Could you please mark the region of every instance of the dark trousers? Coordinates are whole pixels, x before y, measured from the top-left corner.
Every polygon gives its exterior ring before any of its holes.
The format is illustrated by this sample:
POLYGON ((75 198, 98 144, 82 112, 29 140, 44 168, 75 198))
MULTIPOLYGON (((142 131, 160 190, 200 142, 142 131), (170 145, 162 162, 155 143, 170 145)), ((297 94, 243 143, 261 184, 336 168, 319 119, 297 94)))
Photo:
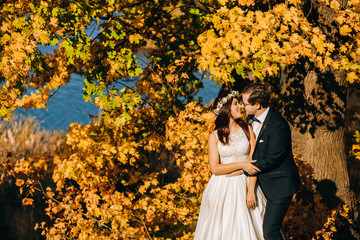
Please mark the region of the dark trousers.
POLYGON ((265 240, 283 240, 285 239, 281 231, 281 227, 283 219, 290 205, 293 196, 276 200, 267 200, 263 225, 263 233, 265 240))

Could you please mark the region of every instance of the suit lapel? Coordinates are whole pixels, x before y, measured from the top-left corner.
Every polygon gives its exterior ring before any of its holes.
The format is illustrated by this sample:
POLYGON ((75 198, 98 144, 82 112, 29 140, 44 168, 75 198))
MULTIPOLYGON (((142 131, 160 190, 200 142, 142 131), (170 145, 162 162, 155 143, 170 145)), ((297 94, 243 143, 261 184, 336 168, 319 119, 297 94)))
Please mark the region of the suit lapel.
POLYGON ((256 143, 256 145, 257 145, 261 136, 267 127, 268 123, 268 121, 265 121, 263 124, 258 136, 256 143))
POLYGON ((269 123, 269 121, 271 114, 271 107, 267 115, 261 128, 257 139, 256 142, 255 149, 258 144, 261 137, 261 136, 267 127, 269 123))

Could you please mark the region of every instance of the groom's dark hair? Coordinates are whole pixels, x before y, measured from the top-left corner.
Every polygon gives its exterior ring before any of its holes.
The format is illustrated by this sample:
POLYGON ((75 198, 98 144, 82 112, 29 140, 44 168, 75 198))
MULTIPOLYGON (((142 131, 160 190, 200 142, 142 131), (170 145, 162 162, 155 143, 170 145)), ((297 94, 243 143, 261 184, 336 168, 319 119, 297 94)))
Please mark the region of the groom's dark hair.
POLYGON ((269 90, 267 88, 264 84, 258 83, 252 83, 244 88, 242 92, 242 94, 246 94, 250 93, 248 101, 251 105, 258 103, 263 107, 265 108, 269 106, 270 94, 269 90))

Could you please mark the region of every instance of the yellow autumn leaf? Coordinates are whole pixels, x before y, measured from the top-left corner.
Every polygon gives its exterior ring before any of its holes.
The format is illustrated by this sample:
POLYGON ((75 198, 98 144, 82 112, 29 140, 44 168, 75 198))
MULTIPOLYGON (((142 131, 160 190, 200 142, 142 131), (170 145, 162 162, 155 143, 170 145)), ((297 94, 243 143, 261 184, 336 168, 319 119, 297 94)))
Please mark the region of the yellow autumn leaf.
POLYGON ((339 14, 339 15, 335 17, 335 20, 341 25, 348 20, 347 19, 347 18, 345 14, 339 14))
POLYGON ((352 29, 349 25, 344 25, 340 27, 340 33, 342 36, 346 36, 350 34, 349 33, 353 30, 352 29))
POLYGON ((134 35, 130 35, 129 38, 130 43, 134 44, 133 43, 139 44, 140 40, 141 40, 143 39, 141 35, 139 34, 132 34, 134 35))
POLYGON ((16 181, 15 185, 19 187, 23 185, 25 182, 23 179, 18 179, 20 178, 16 179, 16 181))
POLYGON ((343 53, 347 52, 348 48, 346 46, 342 45, 340 47, 340 52, 344 52, 343 53))
POLYGON ((352 83, 356 82, 354 81, 359 79, 358 75, 354 72, 351 72, 347 74, 347 78, 346 78, 348 82, 352 83))
POLYGON ((340 3, 336 0, 331 0, 330 5, 330 7, 336 11, 338 11, 340 8, 340 3))
POLYGON ((26 206, 28 205, 32 205, 34 201, 32 198, 25 198, 22 200, 22 204, 26 206))

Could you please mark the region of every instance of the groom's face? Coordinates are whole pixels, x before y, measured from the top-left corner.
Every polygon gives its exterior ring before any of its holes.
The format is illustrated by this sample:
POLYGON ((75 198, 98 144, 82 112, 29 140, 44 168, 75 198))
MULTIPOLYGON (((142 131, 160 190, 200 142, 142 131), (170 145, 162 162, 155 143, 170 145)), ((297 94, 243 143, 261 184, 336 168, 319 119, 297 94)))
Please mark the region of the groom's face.
POLYGON ((245 93, 247 94, 242 94, 242 103, 247 115, 256 115, 256 114, 258 107, 256 105, 258 104, 252 105, 248 102, 248 101, 250 94, 251 93, 245 93))

